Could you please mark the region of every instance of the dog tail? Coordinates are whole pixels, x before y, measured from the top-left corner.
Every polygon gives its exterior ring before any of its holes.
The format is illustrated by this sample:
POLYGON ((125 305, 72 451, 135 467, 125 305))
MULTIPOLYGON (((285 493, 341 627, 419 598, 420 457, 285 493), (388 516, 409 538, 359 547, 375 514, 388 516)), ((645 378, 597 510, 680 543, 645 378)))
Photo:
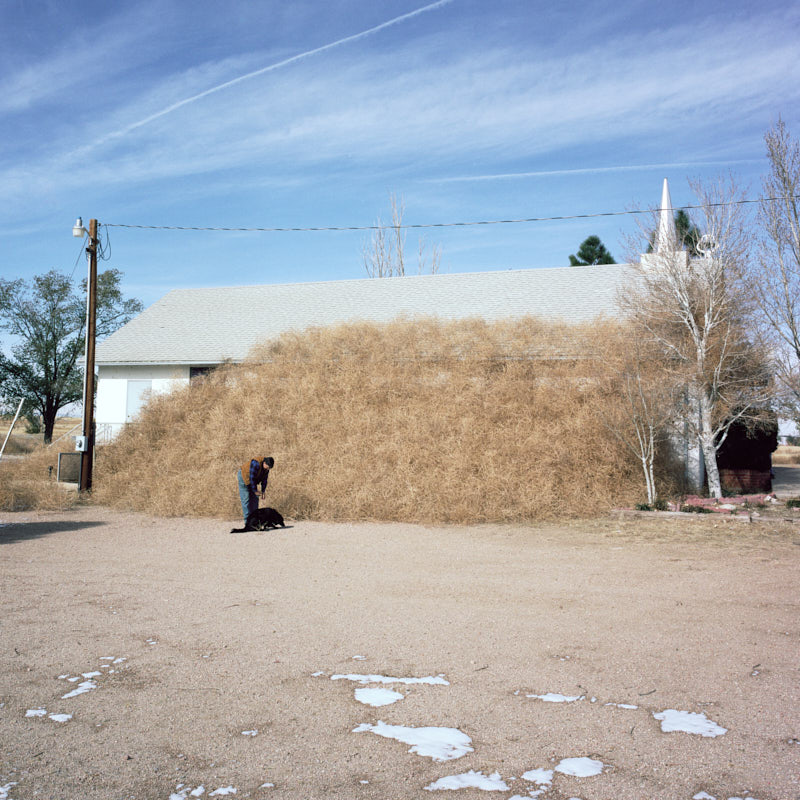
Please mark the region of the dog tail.
POLYGON ((247 532, 247 528, 232 528, 230 532, 231 533, 247 532))

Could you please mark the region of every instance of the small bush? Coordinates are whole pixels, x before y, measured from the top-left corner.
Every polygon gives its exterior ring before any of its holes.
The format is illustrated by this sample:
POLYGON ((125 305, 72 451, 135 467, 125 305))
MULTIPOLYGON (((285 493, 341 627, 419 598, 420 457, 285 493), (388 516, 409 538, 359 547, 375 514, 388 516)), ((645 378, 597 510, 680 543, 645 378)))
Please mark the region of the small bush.
POLYGON ((654 501, 653 506, 654 510, 661 511, 667 511, 669 508, 667 501, 659 498, 654 501))
POLYGON ((786 508, 800 508, 800 499, 796 498, 793 498, 786 501, 786 508))
POLYGON ((685 513, 708 514, 713 513, 710 509, 703 506, 700 506, 689 504, 682 505, 680 510, 685 513))

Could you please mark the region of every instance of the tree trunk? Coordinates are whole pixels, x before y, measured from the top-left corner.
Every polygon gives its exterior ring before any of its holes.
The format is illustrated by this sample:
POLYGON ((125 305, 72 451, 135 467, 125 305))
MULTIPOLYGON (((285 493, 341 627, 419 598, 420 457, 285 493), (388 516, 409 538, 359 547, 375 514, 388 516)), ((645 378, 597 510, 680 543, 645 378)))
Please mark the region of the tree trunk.
POLYGON ((44 443, 49 445, 52 441, 53 431, 56 418, 57 410, 48 404, 44 410, 42 418, 44 429, 44 443))
POLYGON ((722 498, 722 491, 716 455, 716 448, 711 421, 710 409, 701 397, 700 410, 702 427, 698 438, 704 460, 709 494, 715 498, 722 498))

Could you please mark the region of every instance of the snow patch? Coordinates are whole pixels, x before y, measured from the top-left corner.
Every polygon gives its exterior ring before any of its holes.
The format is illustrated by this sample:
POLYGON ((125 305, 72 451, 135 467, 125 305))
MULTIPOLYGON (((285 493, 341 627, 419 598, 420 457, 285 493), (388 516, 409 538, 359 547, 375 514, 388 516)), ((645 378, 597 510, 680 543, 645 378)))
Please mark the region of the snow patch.
POLYGON ((9 794, 12 787, 17 785, 17 782, 9 782, 0 786, 0 800, 10 800, 9 794))
POLYGON ((527 771, 521 775, 523 780, 535 783, 538 785, 548 784, 552 782, 554 772, 552 770, 540 768, 527 771))
POLYGON ((380 707, 392 704, 400 700, 404 699, 404 695, 398 692, 389 689, 381 688, 367 688, 363 687, 355 689, 355 699, 360 703, 374 707, 380 707))
POLYGON ((556 703, 569 702, 575 702, 586 698, 584 695, 578 696, 567 696, 557 693, 547 693, 543 695, 531 694, 527 694, 526 697, 529 698, 539 699, 545 702, 552 702, 556 703))
POLYGON ((73 718, 73 714, 59 713, 52 713, 48 715, 50 719, 56 722, 63 723, 67 722, 73 718))
POLYGON ((405 684, 450 685, 443 675, 435 676, 403 678, 372 674, 368 675, 358 674, 337 674, 331 676, 331 680, 347 680, 364 684, 372 683, 387 684, 396 683, 405 684))
POLYGON ((231 786, 226 787, 221 787, 214 791, 210 793, 209 797, 218 796, 231 795, 236 794, 238 790, 231 786))
POLYGON ((97 688, 97 683, 92 680, 87 680, 80 683, 77 688, 62 696, 62 699, 68 699, 87 692, 96 688, 97 688))
POLYGON ((205 787, 201 785, 194 789, 183 784, 177 784, 175 792, 170 794, 169 800, 187 800, 188 797, 199 797, 203 795, 205 791, 205 787))
POLYGON ((25 717, 28 718, 38 717, 42 717, 46 715, 46 708, 38 708, 36 709, 30 709, 26 711, 25 717))
POLYGON ((241 731, 242 735, 247 736, 253 737, 257 735, 258 733, 258 729, 255 729, 251 730, 241 731))
POLYGON ((586 757, 573 757, 564 759, 555 767, 555 771, 559 772, 563 774, 578 777, 588 777, 601 774, 604 766, 603 762, 586 757))
POLYGON ((625 709, 638 709, 638 705, 619 703, 612 703, 610 702, 603 705, 608 706, 615 707, 625 709))
POLYGON ((495 772, 488 776, 476 771, 471 770, 466 773, 443 777, 423 788, 428 791, 447 790, 456 790, 466 788, 475 788, 487 791, 505 791, 510 788, 501 778, 499 773, 495 772))
POLYGON ((706 718, 705 714, 671 709, 667 709, 661 712, 653 712, 654 719, 661 721, 661 729, 664 733, 679 731, 706 737, 714 737, 723 735, 729 730, 706 718))
POLYGON ((352 732, 372 732, 385 738, 391 738, 412 745, 409 752, 431 758, 435 761, 440 762, 459 758, 474 750, 470 745, 472 740, 468 735, 457 729, 444 727, 411 727, 391 725, 379 721, 374 725, 363 723, 356 727, 352 732))

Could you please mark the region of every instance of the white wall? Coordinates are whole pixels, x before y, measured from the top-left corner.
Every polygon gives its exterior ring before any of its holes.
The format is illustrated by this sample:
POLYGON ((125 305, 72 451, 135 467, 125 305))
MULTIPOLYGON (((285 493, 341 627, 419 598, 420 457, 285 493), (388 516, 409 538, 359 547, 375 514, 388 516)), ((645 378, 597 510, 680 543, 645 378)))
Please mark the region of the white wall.
POLYGON ((190 369, 188 365, 116 366, 102 366, 98 367, 95 421, 98 427, 98 439, 102 438, 103 433, 114 436, 122 429, 129 415, 129 401, 128 381, 150 381, 152 395, 166 393, 179 386, 189 383, 190 369))

